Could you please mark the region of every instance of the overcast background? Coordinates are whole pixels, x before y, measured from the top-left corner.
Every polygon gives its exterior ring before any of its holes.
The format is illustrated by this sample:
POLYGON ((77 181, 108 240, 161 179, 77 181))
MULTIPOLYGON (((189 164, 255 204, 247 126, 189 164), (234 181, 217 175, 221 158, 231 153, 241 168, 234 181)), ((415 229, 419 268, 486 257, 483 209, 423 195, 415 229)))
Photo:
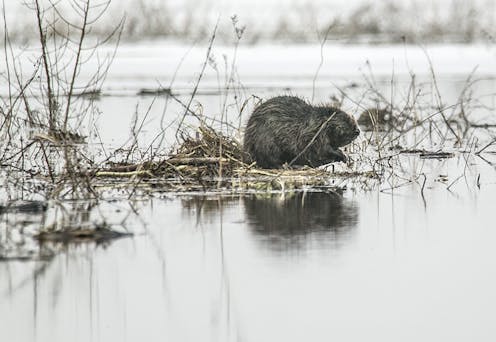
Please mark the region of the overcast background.
MULTIPOLYGON (((97 35, 109 32, 122 17, 126 17, 123 35, 124 39, 138 40, 156 38, 170 38, 195 42, 207 38, 211 33, 217 20, 220 27, 217 38, 226 41, 233 40, 231 16, 237 15, 238 27, 246 27, 243 37, 243 43, 255 43, 266 40, 278 40, 298 42, 316 42, 332 24, 328 39, 344 42, 381 43, 408 41, 416 43, 494 41, 496 12, 496 2, 491 0, 464 1, 460 0, 414 0, 394 1, 342 0, 262 0, 237 0, 233 1, 197 0, 123 0, 112 2, 103 20, 95 27, 93 34, 97 35)), ((34 14, 21 0, 5 0, 7 22, 12 39, 23 42, 31 38, 35 35, 34 14)), ((63 1, 56 5, 70 17, 74 15, 68 1, 63 1)))

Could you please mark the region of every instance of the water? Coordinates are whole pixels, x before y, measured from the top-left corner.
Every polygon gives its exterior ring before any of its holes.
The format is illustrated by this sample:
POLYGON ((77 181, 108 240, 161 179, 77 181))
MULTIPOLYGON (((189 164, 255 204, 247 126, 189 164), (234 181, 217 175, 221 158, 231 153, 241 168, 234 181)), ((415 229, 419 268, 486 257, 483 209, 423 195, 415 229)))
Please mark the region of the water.
MULTIPOLYGON (((0 262, 0 338, 7 341, 318 341, 493 341, 496 337, 496 231, 494 227, 494 200, 496 193, 495 154, 486 152, 480 157, 462 152, 451 159, 423 160, 417 155, 404 155, 400 159, 403 170, 367 191, 351 181, 344 193, 312 192, 253 194, 175 194, 159 193, 127 201, 125 190, 98 204, 64 203, 67 212, 83 212, 77 218, 82 223, 105 222, 118 229, 135 235, 102 244, 54 245, 38 246, 31 235, 65 212, 57 202, 50 202, 48 211, 1 213, 0 218, 2 244, 30 251, 30 255, 53 253, 49 260, 0 262), (427 181, 417 177, 424 172, 427 181)), ((131 47, 124 47, 124 57, 118 57, 101 99, 95 103, 102 112, 93 123, 98 129, 104 146, 120 146, 128 139, 130 123, 137 104, 141 118, 154 98, 134 96, 139 88, 157 85, 150 75, 159 62, 149 50, 134 50, 138 57, 125 58, 131 47), (126 63, 149 66, 132 76, 126 63)), ((308 59, 301 61, 301 67, 273 69, 265 65, 250 79, 249 74, 264 55, 274 67, 285 49, 269 54, 264 46, 256 63, 243 62, 258 54, 251 47, 239 52, 240 78, 247 77, 246 93, 267 96, 289 91, 311 98, 312 82, 319 55, 306 52, 308 59)), ((474 96, 486 106, 479 117, 493 119, 495 98, 494 70, 490 66, 493 51, 478 47, 436 47, 437 62, 455 50, 470 58, 456 69, 458 56, 435 66, 440 68, 439 87, 447 104, 456 100, 480 52, 481 79, 474 88, 474 96)), ((345 64, 346 57, 339 57, 339 63, 324 64, 314 95, 317 102, 329 99, 333 71, 346 64, 348 69, 339 74, 337 83, 362 82, 363 57, 345 64)), ((391 55, 403 55, 405 48, 379 47, 368 50, 375 66, 380 65, 376 75, 379 89, 390 95, 391 55)), ((156 136, 164 103, 161 97, 154 105, 139 136, 144 147, 156 136)), ((188 99, 187 86, 195 81, 201 54, 193 54, 193 61, 179 77, 180 98, 188 99)), ((395 64, 395 97, 402 97, 408 84, 409 69, 395 64)), ((223 94, 197 96, 206 113, 214 113, 224 102, 223 94)), ((212 90, 218 86, 216 74, 210 69, 201 90, 212 90)), ((172 101, 163 122, 172 123, 182 108, 172 101)), ((494 131, 479 133, 478 149, 494 138, 494 131)), ((416 64, 422 55, 408 60, 426 81, 425 64, 416 64)), ((351 56, 365 48, 346 47, 351 56)), ((167 63, 164 80, 174 69, 167 63)), ((424 102, 431 102, 433 94, 427 94, 424 102)), ((235 124, 239 118, 233 115, 229 118, 235 124)), ((292 53, 288 62, 297 61, 292 53)))
POLYGON ((4 263, 0 265, 2 278, 0 314, 4 339, 12 341, 97 341, 126 340, 221 341, 328 340, 357 341, 361 340, 412 341, 466 340, 491 341, 496 335, 494 308, 496 304, 495 286, 496 234, 493 223, 494 181, 471 194, 452 193, 442 189, 429 192, 425 208, 419 195, 410 189, 392 195, 379 192, 335 194, 311 193, 234 196, 185 196, 157 199, 136 203, 143 222, 132 225, 138 236, 116 241, 106 248, 91 246, 69 247, 48 263, 4 263))

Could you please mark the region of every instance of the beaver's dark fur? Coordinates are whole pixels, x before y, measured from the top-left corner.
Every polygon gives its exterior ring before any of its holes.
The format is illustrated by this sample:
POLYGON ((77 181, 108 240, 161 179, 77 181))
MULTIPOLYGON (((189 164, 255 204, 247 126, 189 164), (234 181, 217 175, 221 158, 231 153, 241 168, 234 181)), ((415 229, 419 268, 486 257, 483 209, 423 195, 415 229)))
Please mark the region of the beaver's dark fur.
POLYGON ((256 107, 248 121, 244 138, 244 149, 259 166, 265 168, 279 168, 285 163, 297 165, 308 165, 314 167, 338 161, 347 161, 346 157, 338 147, 349 144, 358 136, 360 132, 354 119, 349 115, 337 108, 329 106, 312 106, 298 97, 290 96, 278 96, 270 99, 256 107))

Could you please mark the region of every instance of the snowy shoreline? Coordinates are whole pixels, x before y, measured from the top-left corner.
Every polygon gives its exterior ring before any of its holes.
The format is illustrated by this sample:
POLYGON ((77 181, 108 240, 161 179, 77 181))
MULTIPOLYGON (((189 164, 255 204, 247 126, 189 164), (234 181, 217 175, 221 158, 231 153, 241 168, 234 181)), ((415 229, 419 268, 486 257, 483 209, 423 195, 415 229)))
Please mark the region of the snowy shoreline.
MULTIPOLYGON (((315 83, 316 87, 328 86, 333 83, 342 84, 363 81, 364 75, 371 76, 378 82, 390 81, 393 76, 396 81, 409 80, 413 73, 418 80, 431 78, 429 58, 437 78, 445 80, 464 81, 475 69, 474 78, 496 78, 496 47, 484 45, 444 44, 433 44, 422 47, 418 45, 355 45, 326 43, 322 50, 322 63, 315 83)), ((175 79, 172 87, 176 89, 189 88, 197 79, 206 55, 207 46, 203 45, 194 46, 169 40, 155 40, 132 43, 124 43, 119 46, 102 91, 119 92, 134 92, 143 88, 169 87, 175 73, 175 79)), ((298 44, 285 45, 280 44, 240 45, 235 58, 236 81, 245 88, 270 87, 279 87, 304 88, 313 86, 313 79, 321 62, 320 45, 298 44)), ((199 89, 217 89, 224 86, 226 73, 229 73, 234 56, 234 46, 213 44, 211 60, 207 65, 199 89)), ((78 80, 82 85, 97 69, 99 61, 95 56, 82 67, 78 80)), ((32 62, 38 54, 36 50, 32 49, 22 55, 22 70, 27 74, 32 68, 32 62)), ((99 50, 100 58, 114 51, 107 47, 99 50)), ((0 86, 0 93, 4 94, 5 88, 0 86)), ((5 66, 1 65, 0 72, 5 72, 5 66)), ((3 50, 0 55, 3 61, 3 50)))

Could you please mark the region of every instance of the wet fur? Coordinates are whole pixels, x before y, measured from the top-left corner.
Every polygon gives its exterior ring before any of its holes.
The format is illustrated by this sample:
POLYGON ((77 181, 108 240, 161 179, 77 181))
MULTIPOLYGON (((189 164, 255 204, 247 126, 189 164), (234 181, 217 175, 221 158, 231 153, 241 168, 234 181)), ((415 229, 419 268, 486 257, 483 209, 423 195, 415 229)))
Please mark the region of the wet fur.
POLYGON ((319 106, 313 106, 298 97, 290 96, 278 96, 270 99, 256 107, 248 121, 244 139, 244 149, 260 167, 269 168, 277 168, 292 161, 303 151, 305 151, 294 161, 294 165, 308 165, 314 167, 338 161, 346 161, 346 157, 339 148, 348 144, 356 138, 359 132, 355 120, 349 115, 337 108, 325 105, 319 106), (312 144, 308 146, 318 131, 325 125, 312 144))

